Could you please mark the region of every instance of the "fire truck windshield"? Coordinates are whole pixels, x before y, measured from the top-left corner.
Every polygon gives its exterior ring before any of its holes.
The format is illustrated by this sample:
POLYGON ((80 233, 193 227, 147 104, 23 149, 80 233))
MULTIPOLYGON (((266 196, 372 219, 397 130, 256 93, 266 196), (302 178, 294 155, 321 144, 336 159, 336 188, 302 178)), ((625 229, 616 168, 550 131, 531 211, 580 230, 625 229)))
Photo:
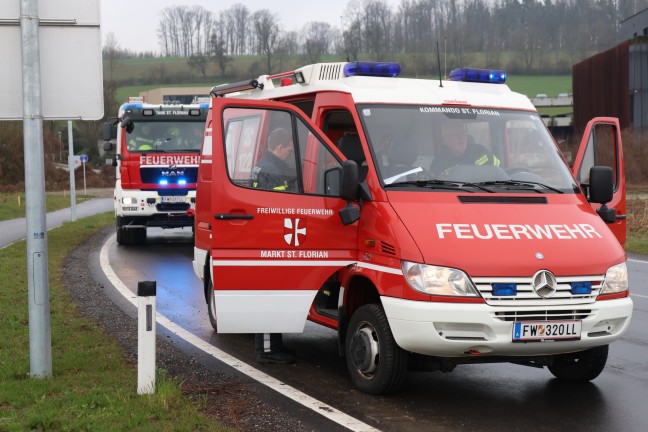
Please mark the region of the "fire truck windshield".
POLYGON ((451 190, 454 186, 471 188, 475 191, 502 192, 573 193, 578 190, 570 171, 538 113, 500 109, 450 106, 373 105, 363 105, 358 108, 378 172, 385 187, 395 189, 403 187, 425 187, 437 190, 451 190))
POLYGON ((165 121, 151 122, 139 121, 134 123, 134 128, 131 133, 126 133, 126 129, 123 129, 125 145, 129 152, 151 152, 170 153, 199 152, 202 144, 204 129, 204 121, 199 121, 191 122, 165 121))

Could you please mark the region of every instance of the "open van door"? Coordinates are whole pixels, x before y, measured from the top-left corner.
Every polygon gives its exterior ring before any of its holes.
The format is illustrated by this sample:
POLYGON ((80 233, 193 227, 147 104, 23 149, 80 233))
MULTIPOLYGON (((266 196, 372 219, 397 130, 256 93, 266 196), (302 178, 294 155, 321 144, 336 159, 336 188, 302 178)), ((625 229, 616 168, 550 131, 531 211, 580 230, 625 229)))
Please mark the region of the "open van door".
POLYGON ((213 98, 212 103, 212 147, 211 232, 211 267, 214 290, 213 299, 218 331, 224 333, 302 332, 312 303, 320 287, 340 269, 358 261, 358 223, 343 224, 339 213, 348 204, 341 196, 341 177, 344 159, 317 127, 295 107, 286 103, 229 98, 213 98), (277 184, 269 184, 269 160, 284 168, 280 181, 277 172, 277 184))
MULTIPOLYGON (((612 169, 613 179, 613 197, 607 206, 616 210, 616 221, 607 224, 623 247, 626 240, 626 189, 622 142, 619 122, 617 118, 598 117, 593 119, 588 123, 582 138, 573 169, 573 173, 589 199, 590 176, 590 169, 594 166, 606 166, 612 169)), ((595 210, 602 206, 597 203, 589 202, 595 210)))

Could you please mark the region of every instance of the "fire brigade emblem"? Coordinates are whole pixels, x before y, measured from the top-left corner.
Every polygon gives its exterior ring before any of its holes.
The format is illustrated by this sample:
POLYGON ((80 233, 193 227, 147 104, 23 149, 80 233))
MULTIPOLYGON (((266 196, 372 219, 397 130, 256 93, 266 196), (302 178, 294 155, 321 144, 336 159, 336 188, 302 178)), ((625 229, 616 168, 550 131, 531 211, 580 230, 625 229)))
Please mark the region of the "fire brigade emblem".
POLYGON ((291 246, 297 247, 304 243, 306 235, 306 220, 298 218, 284 218, 284 239, 287 244, 291 246))

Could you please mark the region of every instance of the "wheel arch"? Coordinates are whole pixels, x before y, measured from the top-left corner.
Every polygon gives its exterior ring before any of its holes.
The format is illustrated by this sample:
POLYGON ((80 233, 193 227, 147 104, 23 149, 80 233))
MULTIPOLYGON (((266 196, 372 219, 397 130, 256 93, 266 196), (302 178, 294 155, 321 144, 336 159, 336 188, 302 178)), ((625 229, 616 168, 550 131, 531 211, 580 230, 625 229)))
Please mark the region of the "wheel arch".
POLYGON ((207 303, 209 300, 209 295, 208 291, 209 287, 209 283, 211 279, 211 250, 209 250, 205 257, 205 261, 203 267, 203 287, 205 302, 207 303))
POLYGON ((380 295, 376 286, 369 278, 363 275, 353 275, 346 281, 345 286, 343 301, 338 311, 338 343, 340 356, 344 357, 346 353, 345 343, 347 331, 350 319, 357 309, 367 304, 381 304, 380 295))

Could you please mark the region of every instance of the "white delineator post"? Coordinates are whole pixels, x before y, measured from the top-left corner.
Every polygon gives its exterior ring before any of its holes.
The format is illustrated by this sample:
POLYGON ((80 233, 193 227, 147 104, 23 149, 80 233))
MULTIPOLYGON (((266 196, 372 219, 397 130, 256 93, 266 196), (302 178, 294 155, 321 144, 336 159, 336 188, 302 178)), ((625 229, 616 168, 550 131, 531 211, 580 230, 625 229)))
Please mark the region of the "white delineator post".
POLYGON ((140 281, 138 284, 137 296, 138 294, 138 383, 137 390, 138 394, 155 394, 155 365, 156 347, 155 343, 156 339, 156 281, 140 281))

